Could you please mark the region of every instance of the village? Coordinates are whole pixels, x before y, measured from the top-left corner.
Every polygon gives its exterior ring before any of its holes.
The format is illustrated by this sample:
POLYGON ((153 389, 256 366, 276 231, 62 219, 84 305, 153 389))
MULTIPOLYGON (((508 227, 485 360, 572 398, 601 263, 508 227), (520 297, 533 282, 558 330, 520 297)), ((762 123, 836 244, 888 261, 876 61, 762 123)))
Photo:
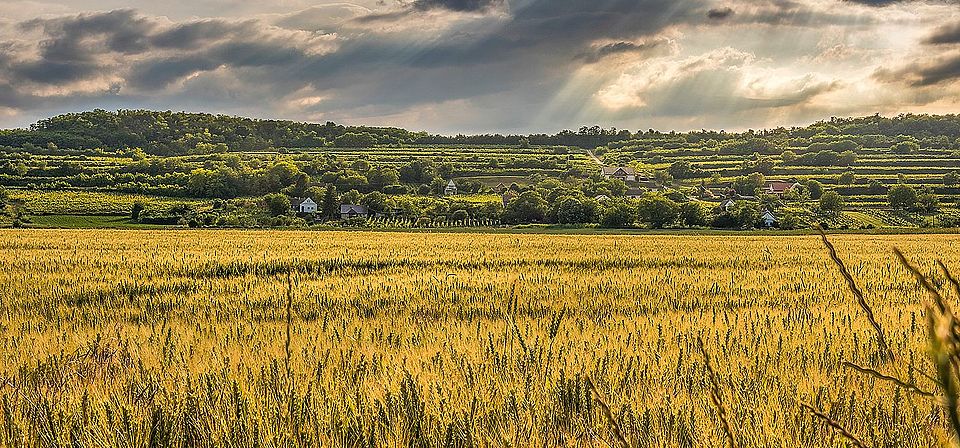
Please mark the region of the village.
MULTIPOLYGON (((765 180, 755 194, 742 194, 731 186, 719 187, 707 187, 704 183, 693 189, 687 188, 689 194, 685 194, 675 187, 667 187, 649 175, 626 166, 603 166, 600 173, 604 179, 621 181, 627 187, 621 198, 613 198, 608 195, 597 195, 592 199, 601 205, 616 199, 637 201, 652 195, 670 194, 685 201, 693 201, 717 212, 731 213, 738 204, 769 204, 771 198, 779 202, 792 192, 796 192, 803 188, 801 183, 775 179, 765 180)), ((375 211, 364 205, 352 203, 341 203, 339 207, 339 219, 343 221, 352 221, 379 218, 391 218, 401 215, 404 210, 396 209, 375 211)), ((291 197, 291 209, 293 213, 316 220, 321 206, 313 197, 291 197)), ((489 189, 489 193, 499 195, 501 205, 505 210, 524 189, 515 185, 507 186, 502 182, 489 189)), ((759 227, 774 228, 779 225, 780 219, 771 207, 763 206, 759 211, 759 227)), ((447 198, 455 198, 461 196, 456 180, 448 179, 440 197, 447 198)))

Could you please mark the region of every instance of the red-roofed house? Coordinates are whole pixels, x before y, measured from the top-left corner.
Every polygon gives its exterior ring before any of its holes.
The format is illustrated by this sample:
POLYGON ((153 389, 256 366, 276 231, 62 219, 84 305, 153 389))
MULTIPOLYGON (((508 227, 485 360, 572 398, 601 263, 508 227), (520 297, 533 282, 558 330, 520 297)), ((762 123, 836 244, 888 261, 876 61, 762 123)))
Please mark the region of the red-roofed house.
POLYGON ((777 180, 770 180, 772 181, 767 181, 763 189, 763 193, 777 196, 782 197, 786 193, 794 188, 798 187, 800 183, 777 180))

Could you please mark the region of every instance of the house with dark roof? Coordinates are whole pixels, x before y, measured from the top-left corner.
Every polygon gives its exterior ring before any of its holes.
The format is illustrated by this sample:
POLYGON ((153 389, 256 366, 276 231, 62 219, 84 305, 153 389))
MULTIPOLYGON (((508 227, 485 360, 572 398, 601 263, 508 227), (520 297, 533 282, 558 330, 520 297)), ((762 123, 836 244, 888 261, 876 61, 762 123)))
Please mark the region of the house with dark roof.
POLYGON ((360 205, 344 204, 340 206, 340 213, 341 219, 362 218, 366 218, 370 216, 370 213, 367 207, 360 205))
POLYGON ((605 167, 601 168, 603 176, 609 179, 619 179, 625 182, 637 182, 637 175, 635 169, 628 167, 605 167))

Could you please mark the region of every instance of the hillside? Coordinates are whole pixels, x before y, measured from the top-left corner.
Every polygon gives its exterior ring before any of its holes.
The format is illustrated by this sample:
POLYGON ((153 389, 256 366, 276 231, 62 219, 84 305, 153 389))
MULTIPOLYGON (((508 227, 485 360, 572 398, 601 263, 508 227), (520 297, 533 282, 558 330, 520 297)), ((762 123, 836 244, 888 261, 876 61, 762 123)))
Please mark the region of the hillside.
POLYGON ((372 215, 362 222, 351 220, 349 225, 408 226, 463 226, 537 223, 628 227, 763 228, 762 215, 769 210, 781 228, 801 228, 817 223, 846 228, 907 227, 954 227, 960 217, 960 116, 905 115, 833 119, 802 127, 731 133, 720 131, 672 132, 615 130, 594 126, 555 134, 439 136, 393 128, 358 127, 171 112, 98 110, 46 118, 27 129, 0 131, 0 185, 7 190, 3 204, 8 224, 29 224, 31 215, 128 216, 137 223, 225 226, 343 225, 337 209, 341 203, 364 205, 372 215), (316 216, 300 216, 281 205, 293 197, 313 197, 322 209, 316 216), (601 165, 635 171, 632 177, 602 176, 601 165), (444 190, 452 179, 457 187, 456 195, 444 190), (768 191, 773 184, 787 186, 785 191, 768 191))

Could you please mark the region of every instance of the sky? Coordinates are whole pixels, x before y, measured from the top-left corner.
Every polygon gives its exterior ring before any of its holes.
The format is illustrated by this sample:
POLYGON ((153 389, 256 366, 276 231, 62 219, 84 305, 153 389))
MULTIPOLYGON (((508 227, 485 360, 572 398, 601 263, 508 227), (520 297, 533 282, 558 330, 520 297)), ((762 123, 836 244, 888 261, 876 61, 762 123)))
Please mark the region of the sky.
POLYGON ((54 114, 95 109, 146 109, 220 113, 252 117, 399 127, 447 134, 552 132, 594 125, 634 130, 753 129, 807 124, 830 117, 960 112, 960 0, 350 0, 0 0, 0 127, 22 127, 54 114))

